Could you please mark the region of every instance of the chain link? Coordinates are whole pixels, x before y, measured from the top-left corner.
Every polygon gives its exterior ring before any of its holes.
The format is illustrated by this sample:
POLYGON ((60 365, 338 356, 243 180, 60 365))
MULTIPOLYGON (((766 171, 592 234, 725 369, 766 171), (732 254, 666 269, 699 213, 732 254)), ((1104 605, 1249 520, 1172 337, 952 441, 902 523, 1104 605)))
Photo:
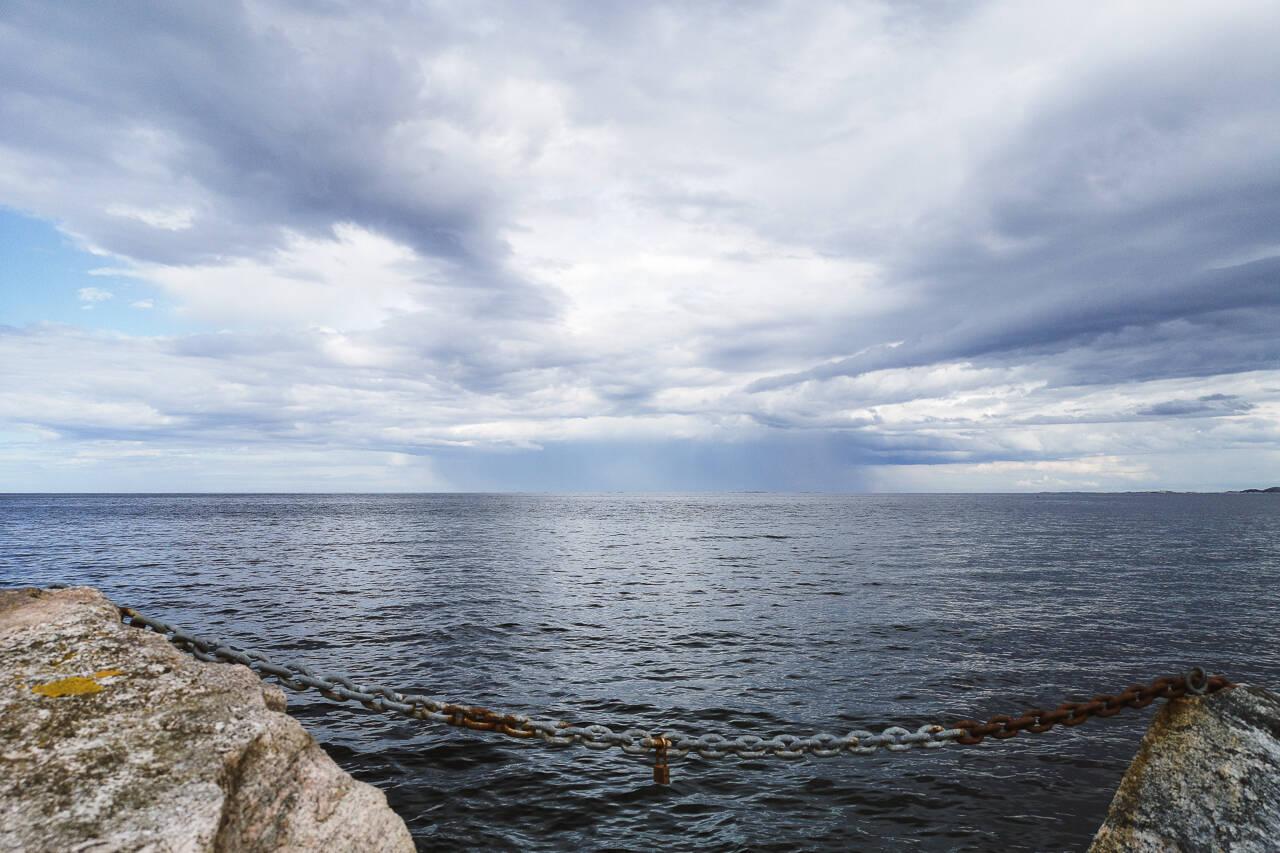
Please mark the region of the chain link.
POLYGON ((1169 699, 1180 698, 1188 694, 1202 695, 1236 687, 1222 676, 1207 676, 1203 670, 1196 668, 1183 677, 1160 677, 1149 685, 1131 685, 1119 694, 1101 694, 1086 702, 1064 702, 1052 711, 1036 708, 1025 711, 1018 719, 1005 715, 992 716, 985 724, 970 720, 955 723, 955 728, 964 729, 967 733, 955 741, 961 745, 979 744, 988 735, 1000 739, 1012 738, 1024 731, 1040 733, 1050 730, 1056 725, 1076 726, 1094 716, 1109 717, 1126 708, 1144 708, 1157 698, 1169 699))
POLYGON ((1127 707, 1143 708, 1157 698, 1177 698, 1187 694, 1229 689, 1235 686, 1221 676, 1207 677, 1199 668, 1183 677, 1162 677, 1149 686, 1131 686, 1117 696, 1101 695, 1086 703, 1065 702, 1052 712, 1032 708, 1016 719, 1005 715, 991 717, 985 724, 966 719, 949 727, 927 724, 913 730, 893 725, 877 733, 859 729, 842 736, 823 732, 809 737, 787 734, 766 738, 750 734, 730 739, 719 734, 675 735, 630 728, 619 732, 602 725, 576 725, 565 721, 540 719, 404 693, 381 686, 366 686, 339 675, 318 673, 298 663, 276 663, 260 651, 240 647, 219 639, 200 637, 128 607, 120 607, 122 620, 131 626, 153 630, 199 660, 242 664, 299 692, 314 689, 333 701, 355 701, 369 709, 522 739, 535 738, 551 746, 579 745, 596 751, 617 748, 632 756, 653 752, 655 781, 666 783, 667 759, 696 755, 706 760, 733 756, 742 759, 776 758, 794 760, 807 756, 826 758, 842 755, 873 755, 882 748, 895 753, 915 748, 938 749, 950 743, 978 744, 988 735, 1000 739, 1013 737, 1023 731, 1044 732, 1059 724, 1076 726, 1093 716, 1108 717, 1127 707))

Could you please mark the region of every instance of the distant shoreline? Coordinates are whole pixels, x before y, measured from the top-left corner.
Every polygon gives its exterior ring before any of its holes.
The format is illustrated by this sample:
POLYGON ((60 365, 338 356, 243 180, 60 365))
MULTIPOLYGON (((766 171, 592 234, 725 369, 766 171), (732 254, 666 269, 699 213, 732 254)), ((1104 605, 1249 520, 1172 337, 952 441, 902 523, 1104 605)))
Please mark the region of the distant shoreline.
POLYGON ((1205 495, 1214 494, 1280 494, 1280 486, 1274 486, 1263 489, 1257 488, 1250 488, 1239 490, 1230 490, 1219 492, 1210 492, 1163 490, 1133 491, 1118 493, 1119 494, 1201 494, 1205 495))
POLYGON ((578 496, 719 496, 730 495, 785 496, 793 495, 834 496, 841 495, 874 497, 953 496, 1082 495, 1211 495, 1234 494, 1280 494, 1280 485, 1266 488, 1208 491, 1160 489, 1124 491, 1065 490, 1053 491, 1001 491, 847 492, 735 490, 711 491, 660 491, 650 490, 628 491, 431 491, 409 492, 375 491, 339 491, 335 492, 303 491, 150 492, 142 491, 102 492, 70 492, 62 491, 34 492, 0 491, 0 498, 37 497, 43 498, 62 497, 74 498, 107 497, 141 498, 170 497, 186 498, 205 497, 221 498, 236 497, 406 497, 431 496, 439 497, 480 496, 510 497, 519 496, 565 497, 578 496))

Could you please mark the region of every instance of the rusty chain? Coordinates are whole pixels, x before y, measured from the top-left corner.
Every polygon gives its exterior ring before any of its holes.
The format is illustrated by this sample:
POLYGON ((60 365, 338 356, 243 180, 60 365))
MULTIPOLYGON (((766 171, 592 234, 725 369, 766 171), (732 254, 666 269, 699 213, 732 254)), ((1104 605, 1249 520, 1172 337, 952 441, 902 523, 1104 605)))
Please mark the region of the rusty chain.
POLYGON ((1053 711, 1032 708, 1016 718, 1004 715, 993 716, 985 723, 965 719, 949 727, 927 724, 913 731, 893 725, 877 733, 859 729, 843 736, 821 733, 808 737, 786 734, 766 738, 750 734, 729 738, 716 734, 673 736, 633 728, 618 732, 602 725, 577 725, 564 721, 544 720, 395 691, 382 686, 366 687, 340 675, 318 673, 298 663, 277 664, 261 651, 239 647, 223 640, 200 637, 127 607, 120 607, 121 619, 128 625, 154 631, 199 660, 242 664, 264 676, 271 676, 298 692, 314 689, 334 701, 356 701, 369 709, 522 739, 536 738, 551 746, 581 745, 594 750, 617 748, 630 755, 654 754, 654 782, 669 783, 668 759, 696 755, 707 760, 732 756, 744 759, 826 757, 875 754, 881 746, 894 753, 917 747, 936 750, 952 742, 967 745, 981 743, 985 737, 1011 738, 1025 731, 1040 733, 1059 725, 1076 726, 1094 716, 1109 717, 1128 707, 1142 708, 1158 698, 1173 698, 1234 688, 1234 684, 1219 676, 1208 676, 1197 667, 1185 676, 1160 678, 1149 685, 1132 685, 1117 695, 1098 695, 1088 702, 1065 702, 1053 711))
POLYGON ((1012 738, 1023 731, 1042 733, 1057 725, 1076 726, 1094 716, 1109 717, 1126 708, 1142 708, 1159 698, 1170 699, 1182 697, 1189 693, 1200 695, 1236 687, 1222 676, 1208 676, 1197 667, 1185 676, 1159 678, 1149 685, 1131 685, 1118 695, 1102 694, 1087 702, 1064 702, 1051 712, 1038 708, 1026 710, 1019 718, 1002 715, 993 716, 985 723, 968 720, 955 723, 953 727, 964 729, 968 734, 956 739, 957 743, 967 745, 980 743, 987 735, 1000 739, 1012 738))

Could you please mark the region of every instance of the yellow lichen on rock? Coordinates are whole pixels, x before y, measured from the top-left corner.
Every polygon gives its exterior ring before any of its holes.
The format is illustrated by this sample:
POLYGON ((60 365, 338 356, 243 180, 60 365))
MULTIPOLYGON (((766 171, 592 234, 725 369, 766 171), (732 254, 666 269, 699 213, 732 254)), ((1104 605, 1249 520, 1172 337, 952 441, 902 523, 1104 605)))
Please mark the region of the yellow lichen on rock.
POLYGON ((45 696, 56 697, 94 693, 103 690, 102 686, 93 679, 75 676, 33 687, 32 691, 45 696))
POLYGON ((1156 714, 1112 802, 1107 818, 1096 834, 1088 853, 1128 853, 1132 851, 1201 850, 1264 851, 1280 849, 1280 756, 1280 696, 1262 688, 1244 685, 1204 696, 1172 699, 1156 714))
POLYGON ((0 852, 57 853, 73 850, 164 850, 184 853, 318 851, 329 853, 413 853, 414 844, 404 824, 387 806, 382 792, 343 773, 296 721, 284 713, 284 695, 245 667, 192 661, 159 634, 122 624, 116 606, 96 590, 82 587, 45 592, 0 589, 0 852), (79 653, 58 667, 54 664, 71 647, 79 653))

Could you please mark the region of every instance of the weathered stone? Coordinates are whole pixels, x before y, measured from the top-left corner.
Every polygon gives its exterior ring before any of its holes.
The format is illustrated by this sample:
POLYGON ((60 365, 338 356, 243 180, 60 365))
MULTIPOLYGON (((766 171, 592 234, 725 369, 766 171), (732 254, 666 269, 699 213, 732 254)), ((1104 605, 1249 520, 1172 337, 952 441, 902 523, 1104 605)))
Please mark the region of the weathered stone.
POLYGON ((1203 697, 1171 700, 1156 714, 1114 798, 1108 815, 1089 849, 1091 853, 1118 851, 1280 851, 1280 696, 1263 689, 1243 686, 1203 697))
POLYGON ((123 625, 114 606, 98 591, 84 587, 53 591, 0 590, 0 851, 184 852, 189 851, 411 851, 414 847, 404 823, 388 807, 383 793, 341 771, 304 729, 284 712, 285 695, 244 667, 197 662, 175 649, 162 636, 123 625))

